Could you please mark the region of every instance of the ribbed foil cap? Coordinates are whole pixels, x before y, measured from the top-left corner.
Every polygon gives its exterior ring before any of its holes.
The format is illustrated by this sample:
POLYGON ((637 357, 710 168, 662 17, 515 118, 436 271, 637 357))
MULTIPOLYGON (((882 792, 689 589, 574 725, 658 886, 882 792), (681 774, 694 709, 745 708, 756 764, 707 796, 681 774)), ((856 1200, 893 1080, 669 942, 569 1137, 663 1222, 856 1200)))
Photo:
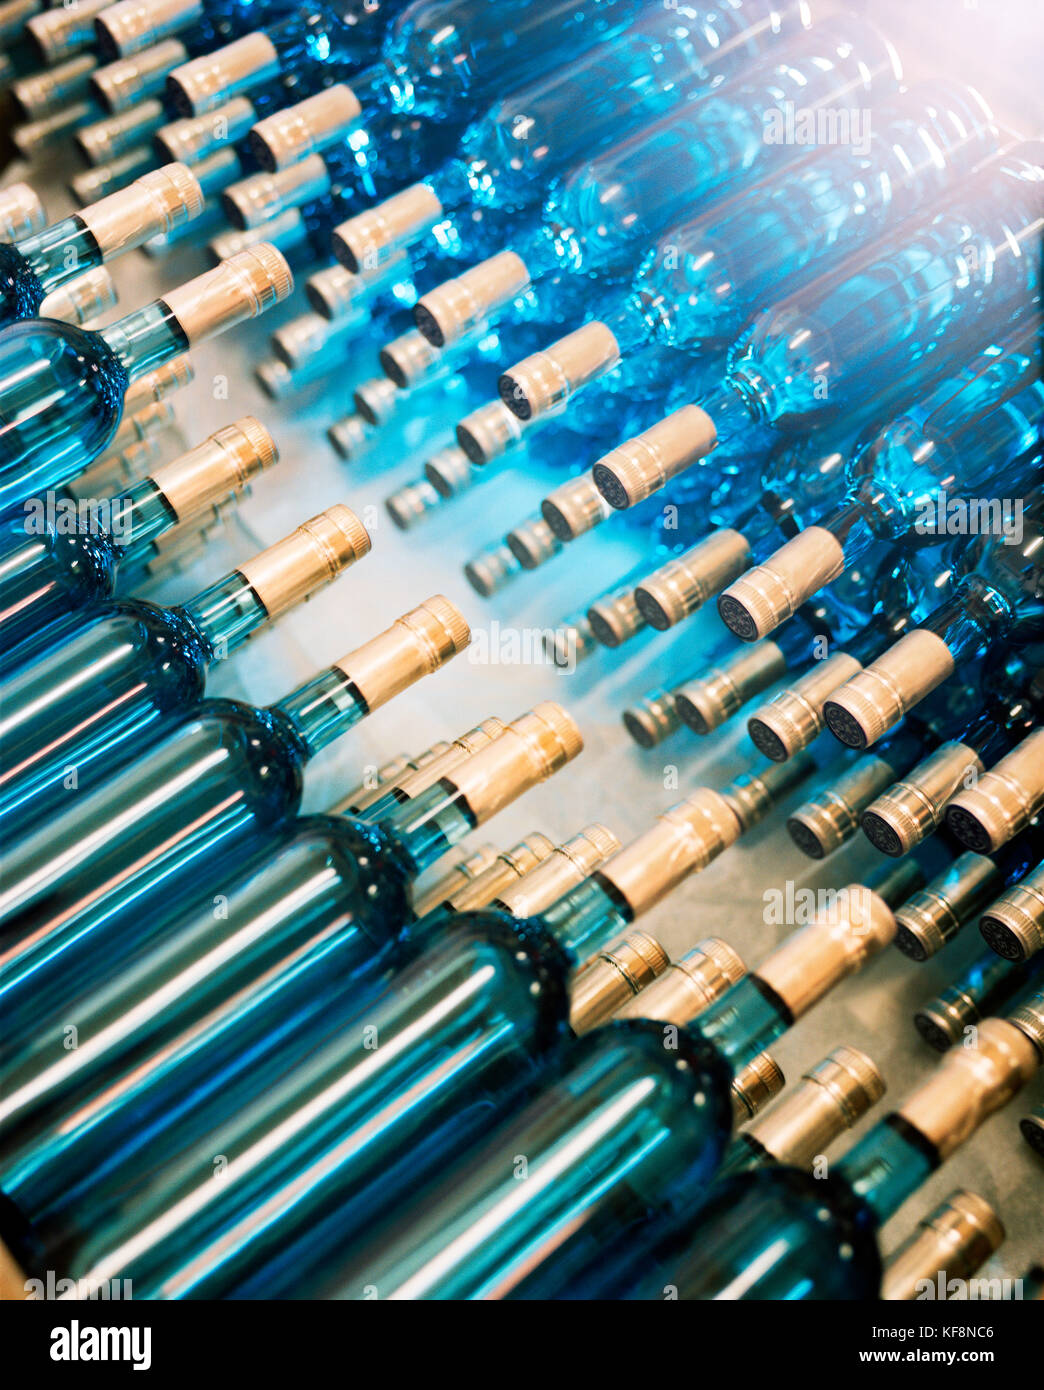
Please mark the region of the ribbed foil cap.
POLYGON ((560 541, 567 542, 591 530, 608 518, 611 510, 598 490, 590 473, 585 473, 559 486, 541 502, 541 513, 550 530, 560 541))
POLYGON ((271 334, 270 343, 275 355, 293 371, 297 371, 320 356, 337 338, 337 330, 330 322, 318 314, 309 311, 295 316, 271 334))
POLYGON ((805 1169, 842 1133, 856 1124, 885 1094, 885 1083, 877 1067, 864 1052, 843 1044, 804 1074, 800 1083, 763 1117, 759 1118, 749 1131, 763 1149, 780 1163, 805 1169))
POLYGON ((620 848, 620 842, 610 829, 594 822, 569 840, 555 847, 540 866, 527 873, 523 879, 500 892, 494 901, 496 906, 518 918, 533 916, 545 909, 586 878, 620 848))
POLYGON ((861 669, 861 664, 847 653, 839 652, 821 661, 813 662, 808 671, 786 689, 777 694, 750 717, 747 724, 748 735, 760 753, 774 761, 783 761, 809 746, 824 728, 823 705, 828 697, 861 669))
POLYGON ((880 657, 846 683, 824 703, 824 716, 827 726, 840 741, 851 747, 862 748, 873 744, 892 728, 919 702, 954 672, 954 661, 946 643, 934 633, 924 628, 918 628, 906 634, 880 657))
POLYGON ((522 566, 508 545, 498 541, 472 557, 464 567, 464 574, 472 588, 483 597, 489 597, 498 592, 522 572, 522 566))
POLYGON ((332 237, 332 248, 336 259, 350 270, 356 273, 377 267, 393 251, 402 249, 426 234, 443 214, 442 204, 428 184, 417 183, 391 196, 375 207, 358 214, 335 228, 332 237))
MULTIPOLYGON (((57 112, 66 104, 83 100, 89 92, 90 79, 98 64, 97 56, 87 53, 80 53, 53 67, 13 80, 13 66, 6 71, 0 68, 0 80, 9 86, 18 114, 27 121, 40 120, 57 112)), ((4 7, 0 4, 0 27, 3 23, 4 7)))
POLYGON ((498 381, 499 394, 506 406, 522 420, 532 420, 552 413, 561 408, 578 389, 603 375, 620 361, 620 347, 611 330, 601 321, 592 321, 570 334, 558 340, 547 349, 527 357, 508 370, 498 381))
POLYGON ((440 362, 440 353, 415 328, 385 344, 379 352, 379 360, 382 370, 392 383, 401 390, 407 390, 417 385, 433 372, 440 362))
POLYGON ((932 1076, 907 1099, 897 1114, 934 1146, 940 1160, 947 1158, 995 1112, 1010 1101, 1039 1068, 1042 1055, 1024 1028, 1031 1030, 1039 1021, 1028 1008, 1026 1017, 1018 1022, 988 1017, 978 1024, 975 1047, 954 1047, 943 1055, 932 1076))
POLYGON ((898 925, 896 945, 904 954, 917 961, 923 961, 938 953, 989 900, 1000 881, 999 871, 989 858, 969 852, 961 855, 945 870, 898 907, 896 914, 898 925))
POLYGON ((199 215, 203 207, 203 193, 195 176, 186 165, 174 163, 144 174, 127 187, 81 210, 79 216, 92 235, 104 259, 110 259, 140 244, 154 235, 166 234, 199 215))
POLYGON ((183 354, 152 370, 131 383, 124 396, 124 416, 134 413, 148 403, 161 401, 190 384, 195 379, 195 371, 191 359, 187 354, 183 354))
POLYGON ((676 708, 673 695, 670 691, 660 688, 645 695, 634 705, 624 711, 622 717, 625 727, 634 741, 644 748, 655 747, 680 727, 682 722, 676 708))
POLYGON ((529 273, 523 260, 513 251, 505 251, 488 258, 459 276, 447 280, 421 297, 413 309, 416 325, 427 341, 440 349, 455 343, 482 324, 489 316, 524 292, 530 284, 529 273))
POLYGON ((510 724, 493 744, 468 761, 453 779, 477 821, 483 822, 538 782, 545 780, 574 759, 583 749, 583 739, 573 719, 561 706, 551 702, 543 702, 510 724))
POLYGON ((319 514, 239 568, 270 616, 283 612, 301 602, 369 552, 371 539, 358 517, 347 506, 337 505, 319 514))
POLYGON ((201 115, 244 90, 276 80, 280 72, 280 59, 276 47, 264 32, 258 31, 247 35, 223 47, 182 65, 170 73, 167 82, 168 101, 182 115, 201 115))
POLYGON ((545 632, 542 638, 542 645, 548 659, 557 669, 571 672, 578 664, 594 655, 599 647, 584 613, 574 613, 561 620, 554 628, 545 632))
POLYGON ((709 938, 700 942, 682 958, 669 965, 638 997, 625 1003, 616 1013, 618 1018, 646 1018, 682 1026, 693 1020, 742 978, 746 972, 742 959, 727 943, 717 938, 709 938))
POLYGON ((118 0, 103 9, 94 21, 99 50, 105 57, 126 56, 144 49, 192 25, 204 16, 203 0, 118 0))
POLYGON ((272 173, 257 173, 229 184, 221 194, 222 207, 231 224, 241 230, 256 228, 287 210, 327 197, 331 190, 331 178, 323 157, 312 155, 284 170, 272 173))
POLYGON ((451 445, 436 452, 425 463, 425 477, 442 499, 448 500, 467 491, 478 481, 471 461, 459 446, 451 445))
POLYGON ((815 763, 809 755, 801 754, 781 765, 769 764, 758 765, 734 779, 721 792, 744 831, 763 820, 779 802, 806 779, 814 769, 815 763))
POLYGON ((256 317, 288 297, 293 288, 292 274, 283 255, 267 242, 245 251, 165 295, 163 300, 191 344, 206 338, 244 320, 256 317))
POLYGON ((425 676, 432 674, 466 647, 470 640, 470 630, 464 618, 452 603, 442 595, 436 595, 400 617, 387 629, 334 663, 362 695, 370 713, 425 676))
POLYGON ((718 599, 719 612, 726 625, 741 639, 749 642, 767 636, 789 617, 809 598, 840 575, 845 567, 844 551, 834 534, 822 527, 811 526, 787 542, 765 563, 753 567, 737 579, 718 599))
POLYGON ((90 86, 102 107, 113 114, 129 109, 139 102, 162 93, 168 76, 187 58, 187 50, 177 39, 168 39, 141 52, 116 61, 96 70, 91 79, 90 86))
POLYGON ((354 461, 368 450, 373 438, 373 428, 367 420, 356 411, 343 417, 330 426, 327 431, 328 440, 341 458, 348 462, 354 461))
POLYGON ((75 135, 75 142, 83 158, 91 165, 106 163, 147 141, 161 126, 165 117, 165 109, 161 101, 155 98, 139 103, 125 111, 107 116, 80 128, 75 135))
POLYGON ((401 487, 387 497, 384 504, 389 516, 398 529, 405 531, 420 523, 431 512, 440 506, 443 499, 429 481, 425 478, 401 487))
POLYGON ((972 786, 958 791, 947 805, 945 815, 947 826, 966 847, 981 853, 989 853, 998 849, 1029 823, 1044 807, 1044 729, 1035 729, 972 786))
POLYGON ((107 7, 108 0, 77 0, 74 5, 60 5, 33 16, 26 21, 26 32, 47 66, 52 65, 90 45, 94 38, 93 17, 107 7))
POLYGON ((46 222, 46 215, 40 199, 27 183, 18 182, 0 190, 0 238, 8 242, 17 242, 42 229, 46 222))
POLYGON ((889 855, 900 856, 909 852, 938 828, 948 800, 973 776, 984 770, 976 753, 964 744, 952 741, 943 744, 914 768, 909 775, 891 786, 868 807, 861 819, 862 830, 876 848, 889 855))
POLYGON ((266 428, 255 417, 245 416, 215 432, 193 449, 153 472, 152 479, 177 517, 181 519, 212 505, 232 493, 240 493, 259 472, 272 466, 279 459, 276 446, 266 428))
POLYGON ((678 714, 686 725, 701 735, 707 735, 721 727, 751 698, 765 689, 784 674, 787 668, 786 658, 777 644, 770 641, 731 653, 712 666, 698 679, 687 681, 674 691, 678 714))
POLYGON ((884 1270, 880 1297, 885 1301, 910 1301, 922 1296, 926 1281, 935 1287, 941 1278, 943 1289, 950 1279, 967 1279, 999 1248, 1005 1238, 1005 1229, 992 1207, 978 1195, 965 1190, 957 1190, 920 1222, 915 1232, 889 1259, 884 1270))
POLYGON ((492 715, 443 746, 438 745, 418 759, 415 767, 406 771, 393 785, 401 799, 411 799, 446 777, 452 777, 456 770, 470 758, 487 747, 502 734, 507 725, 499 718, 492 715))
POLYGON ((109 449, 85 472, 96 475, 111 455, 129 444, 148 439, 173 427, 177 421, 173 408, 167 401, 157 401, 143 405, 132 413, 124 413, 117 430, 111 439, 109 449))
POLYGON ((883 788, 889 785, 894 774, 892 766, 883 759, 867 754, 861 756, 844 772, 795 810, 787 820, 787 829, 794 844, 805 854, 814 859, 822 859, 832 854, 855 835, 863 812, 883 788))
POLYGON ((749 562, 750 546, 740 532, 724 529, 717 531, 647 577, 636 589, 636 600, 645 619, 656 630, 666 630, 678 624, 700 608, 749 562))
POLYGON ((1020 1130, 1027 1143, 1039 1154, 1044 1158, 1044 1108, 1038 1108, 1033 1114, 1023 1117, 1020 1122, 1020 1130))
POLYGON ((1003 892, 987 909, 979 923, 980 931, 990 948, 1005 959, 1019 961, 1026 960, 1044 948, 1044 864, 1029 872, 1020 882, 1003 892))
POLYGON ((882 897, 865 885, 851 884, 837 892, 835 904, 816 916, 808 925, 791 934, 760 966, 756 974, 785 1002, 794 1018, 800 1017, 841 980, 859 970, 894 939, 896 924, 892 911, 882 897))
POLYGON ((382 427, 390 422, 403 399, 396 385, 386 377, 373 377, 362 382, 355 390, 353 397, 356 410, 368 424, 376 428, 382 427))
POLYGON ((202 116, 182 118, 164 125, 154 136, 154 144, 171 159, 194 165, 221 147, 234 145, 247 133, 257 116, 253 103, 247 97, 236 97, 202 116))
POLYGON ((470 883, 459 888, 444 903, 445 907, 455 912, 475 911, 496 903, 501 893, 508 891, 545 862, 554 850, 553 842, 541 832, 533 832, 512 848, 497 855, 495 861, 470 883))
POLYGON ((1038 1055, 1038 1065, 1044 1058, 1044 989, 1038 989, 1028 997, 1021 995, 1021 1002, 1006 1015, 1006 1020, 1021 1032, 1034 1046, 1038 1055))
POLYGON ((958 1044, 965 1036, 965 1030, 979 1021, 982 1016, 975 999, 958 986, 950 986, 915 1012, 913 1021, 918 1033, 929 1046, 941 1053, 958 1044))
POLYGON ((527 519, 506 534, 505 542, 524 570, 536 570, 562 550, 562 543, 554 535, 543 517, 538 515, 527 519))
POLYGON ((116 287, 110 274, 104 266, 97 266, 50 293, 40 305, 39 317, 57 319, 77 325, 86 324, 114 306, 117 301, 116 287))
POLYGON ((768 1052, 763 1052, 750 1061, 735 1075, 730 1090, 735 1125, 743 1125, 755 1117, 785 1087, 785 1077, 783 1071, 768 1052))
POLYGON ((439 864, 443 866, 436 880, 421 893, 413 896, 414 913, 419 918, 434 910, 451 897, 454 892, 474 879, 495 861, 498 853, 496 846, 487 843, 474 850, 457 847, 455 863, 453 853, 443 857, 439 864))
POLYGON ((703 788, 660 815, 652 827, 623 849, 607 866, 604 872, 631 908, 634 918, 651 908, 691 874, 702 870, 739 837, 741 826, 736 814, 726 797, 710 788, 703 788))
POLYGON ((626 441, 596 462, 592 470, 595 485, 610 506, 618 510, 630 508, 649 497, 712 450, 717 444, 716 430, 710 416, 698 406, 686 405, 658 422, 649 429, 626 441))
POLYGON ((633 589, 628 584, 595 600, 587 610, 587 618, 592 632, 599 644, 611 648, 617 648, 645 629, 646 624, 636 602, 633 589))
POLYGON ((324 149, 347 134, 362 114, 360 101, 346 84, 338 83, 258 121, 252 130, 249 139, 250 148, 261 169, 271 172, 282 170, 324 149))
POLYGON ((480 407, 463 418, 456 426, 457 442, 471 461, 478 466, 487 465, 503 455, 518 444, 523 436, 525 426, 499 401, 493 401, 480 407))

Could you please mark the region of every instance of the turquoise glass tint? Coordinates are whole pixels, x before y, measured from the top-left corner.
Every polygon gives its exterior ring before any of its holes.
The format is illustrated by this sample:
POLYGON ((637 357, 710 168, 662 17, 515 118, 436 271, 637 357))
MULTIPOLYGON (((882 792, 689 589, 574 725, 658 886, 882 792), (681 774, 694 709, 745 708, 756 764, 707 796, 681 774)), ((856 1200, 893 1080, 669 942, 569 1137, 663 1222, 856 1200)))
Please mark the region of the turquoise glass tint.
POLYGON ((267 611, 244 577, 235 571, 178 609, 168 609, 126 598, 63 619, 40 640, 33 639, 34 659, 12 666, 0 684, 0 812, 34 820, 61 808, 141 753, 171 718, 201 696, 208 665, 229 653, 268 620, 267 611))
POLYGON ((871 1129, 867 1135, 852 1148, 836 1166, 838 1174, 845 1179, 853 1191, 870 1209, 879 1223, 886 1221, 930 1175, 939 1161, 931 1145, 900 1117, 890 1116, 871 1129))
POLYGON ((31 1168, 16 1173, 7 1193, 25 1211, 33 1211, 37 1235, 50 1254, 73 1235, 61 1254, 63 1267, 83 1271, 125 1267, 140 1296, 189 1297, 230 1289, 296 1233, 304 1244, 280 1277, 299 1280, 313 1274, 324 1240, 337 1241, 415 1183, 427 1164, 484 1128, 504 1091, 501 1079, 528 1072, 561 1025, 566 1005, 554 954, 542 936, 530 943, 523 927, 499 934, 463 933, 398 979, 398 985, 349 1022, 340 1018, 302 1063, 251 1105, 229 1115, 201 1145, 198 1140, 152 1190, 119 1209, 94 1205, 112 1216, 92 1222, 90 1232, 76 1231, 71 1211, 46 1213, 31 1191, 31 1168), (417 1077, 428 1077, 443 1097, 441 1108, 418 1112, 406 1102, 417 1077), (212 1143, 230 1159, 221 1187, 214 1183, 209 1157, 212 1143), (343 1224, 336 1230, 315 1218, 333 1212, 343 1224))
POLYGON ((569 1286, 571 1276, 596 1259, 605 1234, 639 1226, 682 1185, 710 1178, 724 1150, 731 1122, 728 1100, 730 1070, 708 1049, 692 1045, 684 1034, 649 1023, 610 1023, 571 1046, 569 1068, 514 1119, 509 1119, 428 1198, 405 1212, 402 1221, 351 1255, 334 1288, 339 1297, 462 1298, 543 1297, 569 1286))
POLYGON ((185 351, 188 342, 174 317, 160 300, 99 332, 89 332, 51 319, 16 322, 0 332, 0 515, 66 482, 84 469, 107 445, 119 424, 124 393, 129 382, 185 351))
POLYGON ((78 216, 74 215, 15 245, 0 243, 0 328, 16 320, 36 316, 46 295, 63 283, 100 264, 102 259, 100 250, 93 236, 78 216))

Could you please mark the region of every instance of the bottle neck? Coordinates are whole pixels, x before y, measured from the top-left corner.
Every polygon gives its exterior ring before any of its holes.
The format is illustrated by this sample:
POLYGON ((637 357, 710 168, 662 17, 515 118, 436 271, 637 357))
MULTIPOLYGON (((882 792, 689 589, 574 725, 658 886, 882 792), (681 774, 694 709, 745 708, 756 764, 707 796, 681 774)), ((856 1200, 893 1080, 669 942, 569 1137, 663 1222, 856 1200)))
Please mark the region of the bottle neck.
POLYGON ((635 914, 626 901, 607 878, 596 872, 575 887, 540 914, 540 919, 562 948, 571 954, 575 961, 584 960, 602 949, 622 933, 635 918, 635 914))
POLYGON ((241 644, 268 620, 268 614, 262 602, 246 579, 238 571, 234 571, 181 606, 180 612, 191 624, 207 651, 209 661, 221 659, 241 644))
POLYGON ((734 1073, 738 1071, 760 1053, 765 1050, 791 1026, 793 1018, 784 1001, 756 975, 748 975, 702 1013, 691 1028, 697 1037, 713 1045, 731 1065, 734 1073))
POLYGON ((129 559, 136 560, 149 551, 153 542, 176 525, 178 518, 162 491, 151 478, 147 478, 126 493, 113 500, 110 507, 110 534, 113 541, 118 562, 129 559))
POLYGON ((327 669, 280 701, 273 707, 293 729, 304 750, 304 757, 308 760, 360 722, 369 712, 365 699, 345 672, 335 666, 327 669))
POLYGON ((17 250, 36 279, 41 300, 49 293, 68 281, 101 264, 103 258, 95 238, 78 216, 72 215, 45 229, 39 233, 18 243, 17 250))
POLYGON ((130 383, 185 352, 189 346, 188 339, 175 316, 162 300, 157 300, 100 331, 98 335, 121 363, 130 383))
POLYGON ((923 1184, 938 1165, 938 1157, 933 1147, 919 1132, 894 1113, 875 1126, 840 1162, 837 1169, 852 1189, 868 1206, 879 1223, 883 1223, 923 1184))
POLYGON ((375 818, 367 816, 367 824, 375 819, 410 865, 414 874, 418 874, 431 866, 476 827, 477 822, 462 792, 448 779, 442 779, 405 802, 396 805, 375 818))
POLYGON ((971 576, 960 583, 950 598, 929 613, 920 626, 932 632, 946 644, 956 664, 973 660, 984 653, 991 639, 1004 629, 1010 616, 1010 608, 1005 597, 976 576, 971 576))

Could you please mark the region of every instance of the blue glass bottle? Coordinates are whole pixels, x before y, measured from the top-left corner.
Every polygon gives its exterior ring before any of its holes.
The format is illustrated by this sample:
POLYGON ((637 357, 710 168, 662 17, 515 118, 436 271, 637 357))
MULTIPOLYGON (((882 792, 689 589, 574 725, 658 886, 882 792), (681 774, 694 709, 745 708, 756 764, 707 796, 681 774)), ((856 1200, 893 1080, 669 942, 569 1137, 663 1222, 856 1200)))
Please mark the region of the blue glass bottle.
POLYGON ((197 216, 202 207, 202 193, 191 171, 176 163, 137 179, 128 189, 63 220, 26 239, 13 244, 0 243, 0 328, 18 319, 35 317, 48 294, 81 274, 140 245, 151 236, 166 233, 197 216))
POLYGON ((980 1025, 977 1047, 949 1051, 932 1078, 910 1096, 901 1108, 876 1125, 823 1179, 792 1167, 762 1168, 722 1184, 696 1216, 670 1230, 644 1269, 635 1270, 618 1295, 634 1299, 662 1299, 668 1285, 678 1298, 729 1300, 764 1299, 876 1299, 879 1295, 882 1270, 877 1231, 983 1121, 1006 1102, 1032 1077, 1042 1060, 1028 1033, 1034 1023, 1039 1037, 1044 1020, 1044 993, 1026 1006, 1025 1032, 1006 1019, 988 1019, 980 1025))
MULTIPOLYGON (((765 137, 765 112, 785 109, 788 102, 812 110, 879 99, 897 91, 900 73, 895 52, 874 28, 852 18, 815 25, 810 32, 774 47, 748 70, 574 170, 555 184, 542 212, 540 224, 511 240, 514 276, 498 278, 486 286, 484 266, 467 276, 465 287, 472 300, 469 317, 490 317, 504 311, 527 314, 547 324, 566 322, 584 312, 594 274, 602 281, 628 281, 660 234, 678 219, 731 194, 760 172, 791 162, 803 152, 796 144, 769 144, 765 137)), ((423 329, 449 340, 455 332, 453 306, 459 295, 452 281, 448 294, 424 303, 423 329)))
MULTIPOLYGON (((231 1083, 237 1078, 239 1104, 249 1095, 254 1067, 265 1053, 284 1052, 295 1034, 311 1028, 313 1044, 323 1038, 333 1018, 316 1018, 318 1006, 348 1017, 377 989, 390 964, 409 953, 398 936, 411 923, 414 953, 425 939, 411 905, 411 881, 496 809, 457 747, 457 770, 443 756, 444 776, 435 769, 363 816, 313 816, 291 822, 232 876, 215 874, 130 940, 107 935, 104 964, 80 951, 78 966, 29 952, 4 982, 5 1015, 12 1023, 3 1047, 8 1083, 0 1113, 0 1141, 6 1156, 30 1157, 37 1184, 45 1168, 67 1186, 88 1151, 133 1149, 150 1129, 149 1151, 155 1159, 160 1136, 168 1154, 177 1148, 174 1114, 196 1110, 214 1075, 231 1109, 231 1083), (75 1018, 77 1055, 57 1056, 54 1041, 75 1018), (74 1104, 85 1122, 67 1129, 64 1122, 74 1104), (215 913, 213 895, 218 888, 223 911, 215 913)), ((542 706, 479 743, 472 730, 473 759, 487 758, 507 780, 495 800, 502 807, 566 762, 561 746, 546 746, 563 729, 561 712, 542 706)))
POLYGON ((688 1022, 629 1020, 609 1023, 569 1046, 545 1089, 527 1106, 508 1117, 486 1142, 461 1159, 437 1189, 403 1211, 387 1231, 347 1253, 335 1288, 340 1296, 403 1299, 554 1297, 567 1290, 650 1221, 699 1198, 721 1163, 734 1124, 729 1092, 735 1072, 777 1038, 838 981, 889 943, 895 919, 884 898, 867 888, 852 887, 844 900, 847 905, 795 933, 753 973, 688 1022), (525 1181, 520 1181, 518 1156, 525 1158, 525 1181))
POLYGON ((1000 651, 986 665, 980 685, 981 705, 961 729, 873 801, 861 815, 860 825, 870 842, 880 851, 895 856, 907 853, 939 827, 949 798, 1009 752, 1038 722, 1043 701, 1036 670, 1016 652, 1000 651))
POLYGON ((801 600, 832 579, 879 537, 930 544, 947 531, 933 522, 940 507, 944 516, 948 496, 976 496, 979 489, 1005 486, 1020 457, 1039 439, 1044 422, 1044 392, 1032 323, 1004 336, 931 386, 922 399, 863 442, 846 464, 847 486, 844 496, 820 514, 806 539, 769 558, 718 602, 725 622, 747 640, 764 634, 787 613, 787 603, 776 598, 774 576, 789 584, 793 569, 794 585, 790 592, 801 600))
POLYGON ((712 211, 668 229, 645 260, 626 295, 617 290, 604 296, 604 306, 587 312, 608 331, 615 346, 592 362, 592 375, 578 374, 568 382, 571 394, 647 343, 655 340, 697 355, 732 341, 756 311, 880 237, 892 233, 903 218, 935 201, 947 186, 967 174, 996 148, 996 135, 990 111, 973 89, 938 82, 921 84, 874 109, 872 131, 864 142, 838 146, 783 167, 712 211))
MULTIPOLYGON (((152 1201, 168 1211, 167 1235, 155 1241, 144 1204, 122 1217, 147 1232, 138 1277, 162 1285, 169 1297, 200 1296, 235 1284, 266 1256, 292 1257, 292 1243, 320 1212, 329 1215, 314 1237, 335 1251, 341 1231, 371 1220, 488 1123, 490 1103, 505 1104, 511 1094, 532 1084, 541 1062, 565 1033, 569 1009, 566 980, 569 968, 624 931, 631 919, 688 873, 719 853, 741 830, 730 799, 705 791, 670 812, 652 832, 594 876, 535 919, 518 922, 506 912, 459 914, 420 923, 426 951, 351 1019, 343 1014, 329 1040, 313 1050, 308 1065, 234 1119, 225 1144, 241 1158, 219 1203, 200 1186, 200 1173, 191 1162, 179 1174, 176 1205, 156 1189, 152 1201), (226 1238, 256 1225, 255 1210, 267 1198, 284 1213, 257 1241, 226 1238), (278 1197, 287 1182, 299 1187, 304 1200, 286 1204, 278 1197), (270 1158, 259 1166, 260 1146, 270 1148, 270 1158), (229 1260, 220 1251, 239 1247, 229 1260), (371 1185, 383 1173, 379 1194, 371 1185)), ((119 1258, 120 1225, 105 1230, 97 1246, 76 1251, 77 1266, 86 1268, 104 1249, 119 1258)), ((28 1187, 17 1201, 27 1216, 40 1206, 28 1187)), ((737 785, 735 793, 749 806, 749 787, 737 785)))
POLYGON ((906 955, 919 963, 936 954, 983 911, 1006 886, 1021 881, 1044 853, 1044 827, 1032 825, 992 855, 981 855, 971 851, 963 853, 905 902, 897 912, 898 927, 895 945, 906 955))
MULTIPOLYGON (((452 157, 392 207, 364 215, 367 253, 379 260, 432 234, 439 254, 458 260, 477 261, 501 249, 505 223, 488 214, 509 209, 516 213, 546 195, 548 182, 570 165, 678 107, 764 51, 779 33, 808 26, 810 16, 802 3, 778 6, 770 0, 734 0, 709 10, 690 5, 639 15, 626 31, 593 48, 568 65, 519 88, 511 78, 512 92, 469 123, 452 157)), ((257 156, 264 167, 280 167, 301 150, 299 142, 287 149, 271 145, 257 156)), ((360 256, 353 233, 345 233, 345 255, 360 256)))
POLYGON ((172 291, 168 295, 98 331, 90 332, 51 319, 16 322, 0 332, 0 514, 6 514, 77 475, 106 447, 120 423, 124 392, 135 379, 184 353, 188 346, 260 312, 285 298, 292 288, 292 277, 281 255, 273 248, 262 245, 172 291))
POLYGON ((1016 647, 1038 641, 1044 632, 1044 587, 1042 583, 1041 538, 1044 533, 1044 489, 1034 485, 1042 476, 1040 455, 1036 448, 1000 476, 990 480, 997 493, 1018 499, 1018 538, 1005 520, 993 533, 975 535, 957 546, 953 561, 954 581, 950 595, 936 607, 929 592, 921 599, 917 625, 874 662, 831 695, 823 708, 827 726, 842 742, 854 747, 872 746, 914 706, 966 664, 984 656, 998 641, 1016 647))
POLYGON ((1044 972, 1044 957, 1039 956, 1029 963, 1006 960, 988 950, 966 966, 949 985, 915 1012, 914 1023, 919 1034, 928 1044, 940 1052, 967 1041, 971 1032, 983 1019, 1001 1013, 1012 1000, 1033 984, 1044 972))
POLYGON ((54 639, 46 630, 53 622, 115 592, 118 569, 126 577, 151 556, 154 541, 185 519, 243 490, 258 471, 272 465, 277 457, 275 446, 264 427, 252 417, 243 417, 121 494, 103 501, 70 497, 54 517, 27 518, 6 523, 0 531, 0 675, 26 658, 26 645, 38 652, 54 639))
POLYGON ((406 0, 382 0, 376 5, 343 4, 341 0, 327 0, 327 4, 297 5, 268 24, 174 69, 167 78, 166 99, 168 107, 179 116, 199 116, 237 96, 254 93, 256 89, 278 85, 288 94, 285 100, 292 101, 340 80, 370 60, 395 16, 402 11, 406 0))
POLYGON ((30 658, 1 671, 3 752, 0 756, 0 808, 19 828, 57 810, 135 758, 201 698, 208 667, 369 552, 369 537, 356 516, 347 507, 334 507, 311 520, 175 609, 124 597, 67 617, 36 640, 30 658))

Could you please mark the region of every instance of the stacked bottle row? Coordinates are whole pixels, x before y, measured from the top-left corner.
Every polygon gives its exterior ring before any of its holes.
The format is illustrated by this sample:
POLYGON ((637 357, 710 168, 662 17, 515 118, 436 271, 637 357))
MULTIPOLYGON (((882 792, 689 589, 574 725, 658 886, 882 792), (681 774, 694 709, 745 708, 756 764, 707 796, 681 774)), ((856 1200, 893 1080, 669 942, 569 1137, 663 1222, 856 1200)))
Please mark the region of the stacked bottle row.
POLYGON ((126 2, 36 13, 7 50, 24 151, 71 132, 90 165, 81 213, 50 226, 26 184, 0 194, 0 549, 1 797, 10 824, 0 919, 5 938, 4 1240, 24 1272, 56 1268, 87 1286, 129 1277, 140 1296, 646 1297, 915 1297, 920 1283, 972 1273, 1004 1239, 998 1216, 976 1193, 955 1192, 882 1267, 878 1228, 1044 1060, 1041 690, 1039 256, 1044 176, 1038 144, 1009 142, 974 90, 936 82, 904 88, 897 53, 871 24, 760 0, 651 12, 630 0, 533 0, 504 15, 467 0, 318 5, 197 0, 146 7, 126 2), (126 596, 172 540, 190 545, 277 455, 267 429, 247 416, 138 478, 125 450, 147 442, 163 396, 191 377, 191 345, 286 298, 302 268, 313 312, 282 326, 258 378, 278 397, 346 364, 364 335, 379 345, 383 376, 363 383, 330 440, 351 459, 391 420, 460 408, 456 437, 388 507, 409 526, 475 486, 501 458, 584 469, 466 569, 487 594, 621 516, 646 557, 584 611, 577 654, 679 626, 713 597, 735 637, 684 682, 651 692, 624 720, 645 746, 685 726, 707 735, 763 693, 748 729, 767 761, 723 789, 697 789, 626 846, 599 823, 557 846, 537 832, 503 853, 460 846, 473 829, 581 752, 578 725, 553 702, 394 761, 320 817, 298 814, 310 758, 468 645, 466 619, 437 595, 267 709, 203 697, 207 667, 366 555, 370 537, 347 507, 331 508, 174 609, 126 596), (826 729, 854 751, 818 757, 827 775, 786 822, 797 848, 821 859, 859 832, 894 859, 747 971, 730 945, 708 938, 676 962, 636 921, 805 783, 809 744, 826 729), (916 1017, 922 1036, 948 1051, 937 1073, 819 1180, 809 1173, 820 1152, 882 1097, 883 1079, 864 1052, 842 1045, 753 1123, 784 1081, 766 1048, 832 988, 890 944, 924 961, 976 919, 990 948, 916 1017), (225 221, 215 269, 101 329, 107 260, 140 245, 155 253, 225 221), (765 122, 797 105, 808 120, 867 117, 866 134, 812 154, 765 122), (983 532, 948 530, 948 503, 983 532))

